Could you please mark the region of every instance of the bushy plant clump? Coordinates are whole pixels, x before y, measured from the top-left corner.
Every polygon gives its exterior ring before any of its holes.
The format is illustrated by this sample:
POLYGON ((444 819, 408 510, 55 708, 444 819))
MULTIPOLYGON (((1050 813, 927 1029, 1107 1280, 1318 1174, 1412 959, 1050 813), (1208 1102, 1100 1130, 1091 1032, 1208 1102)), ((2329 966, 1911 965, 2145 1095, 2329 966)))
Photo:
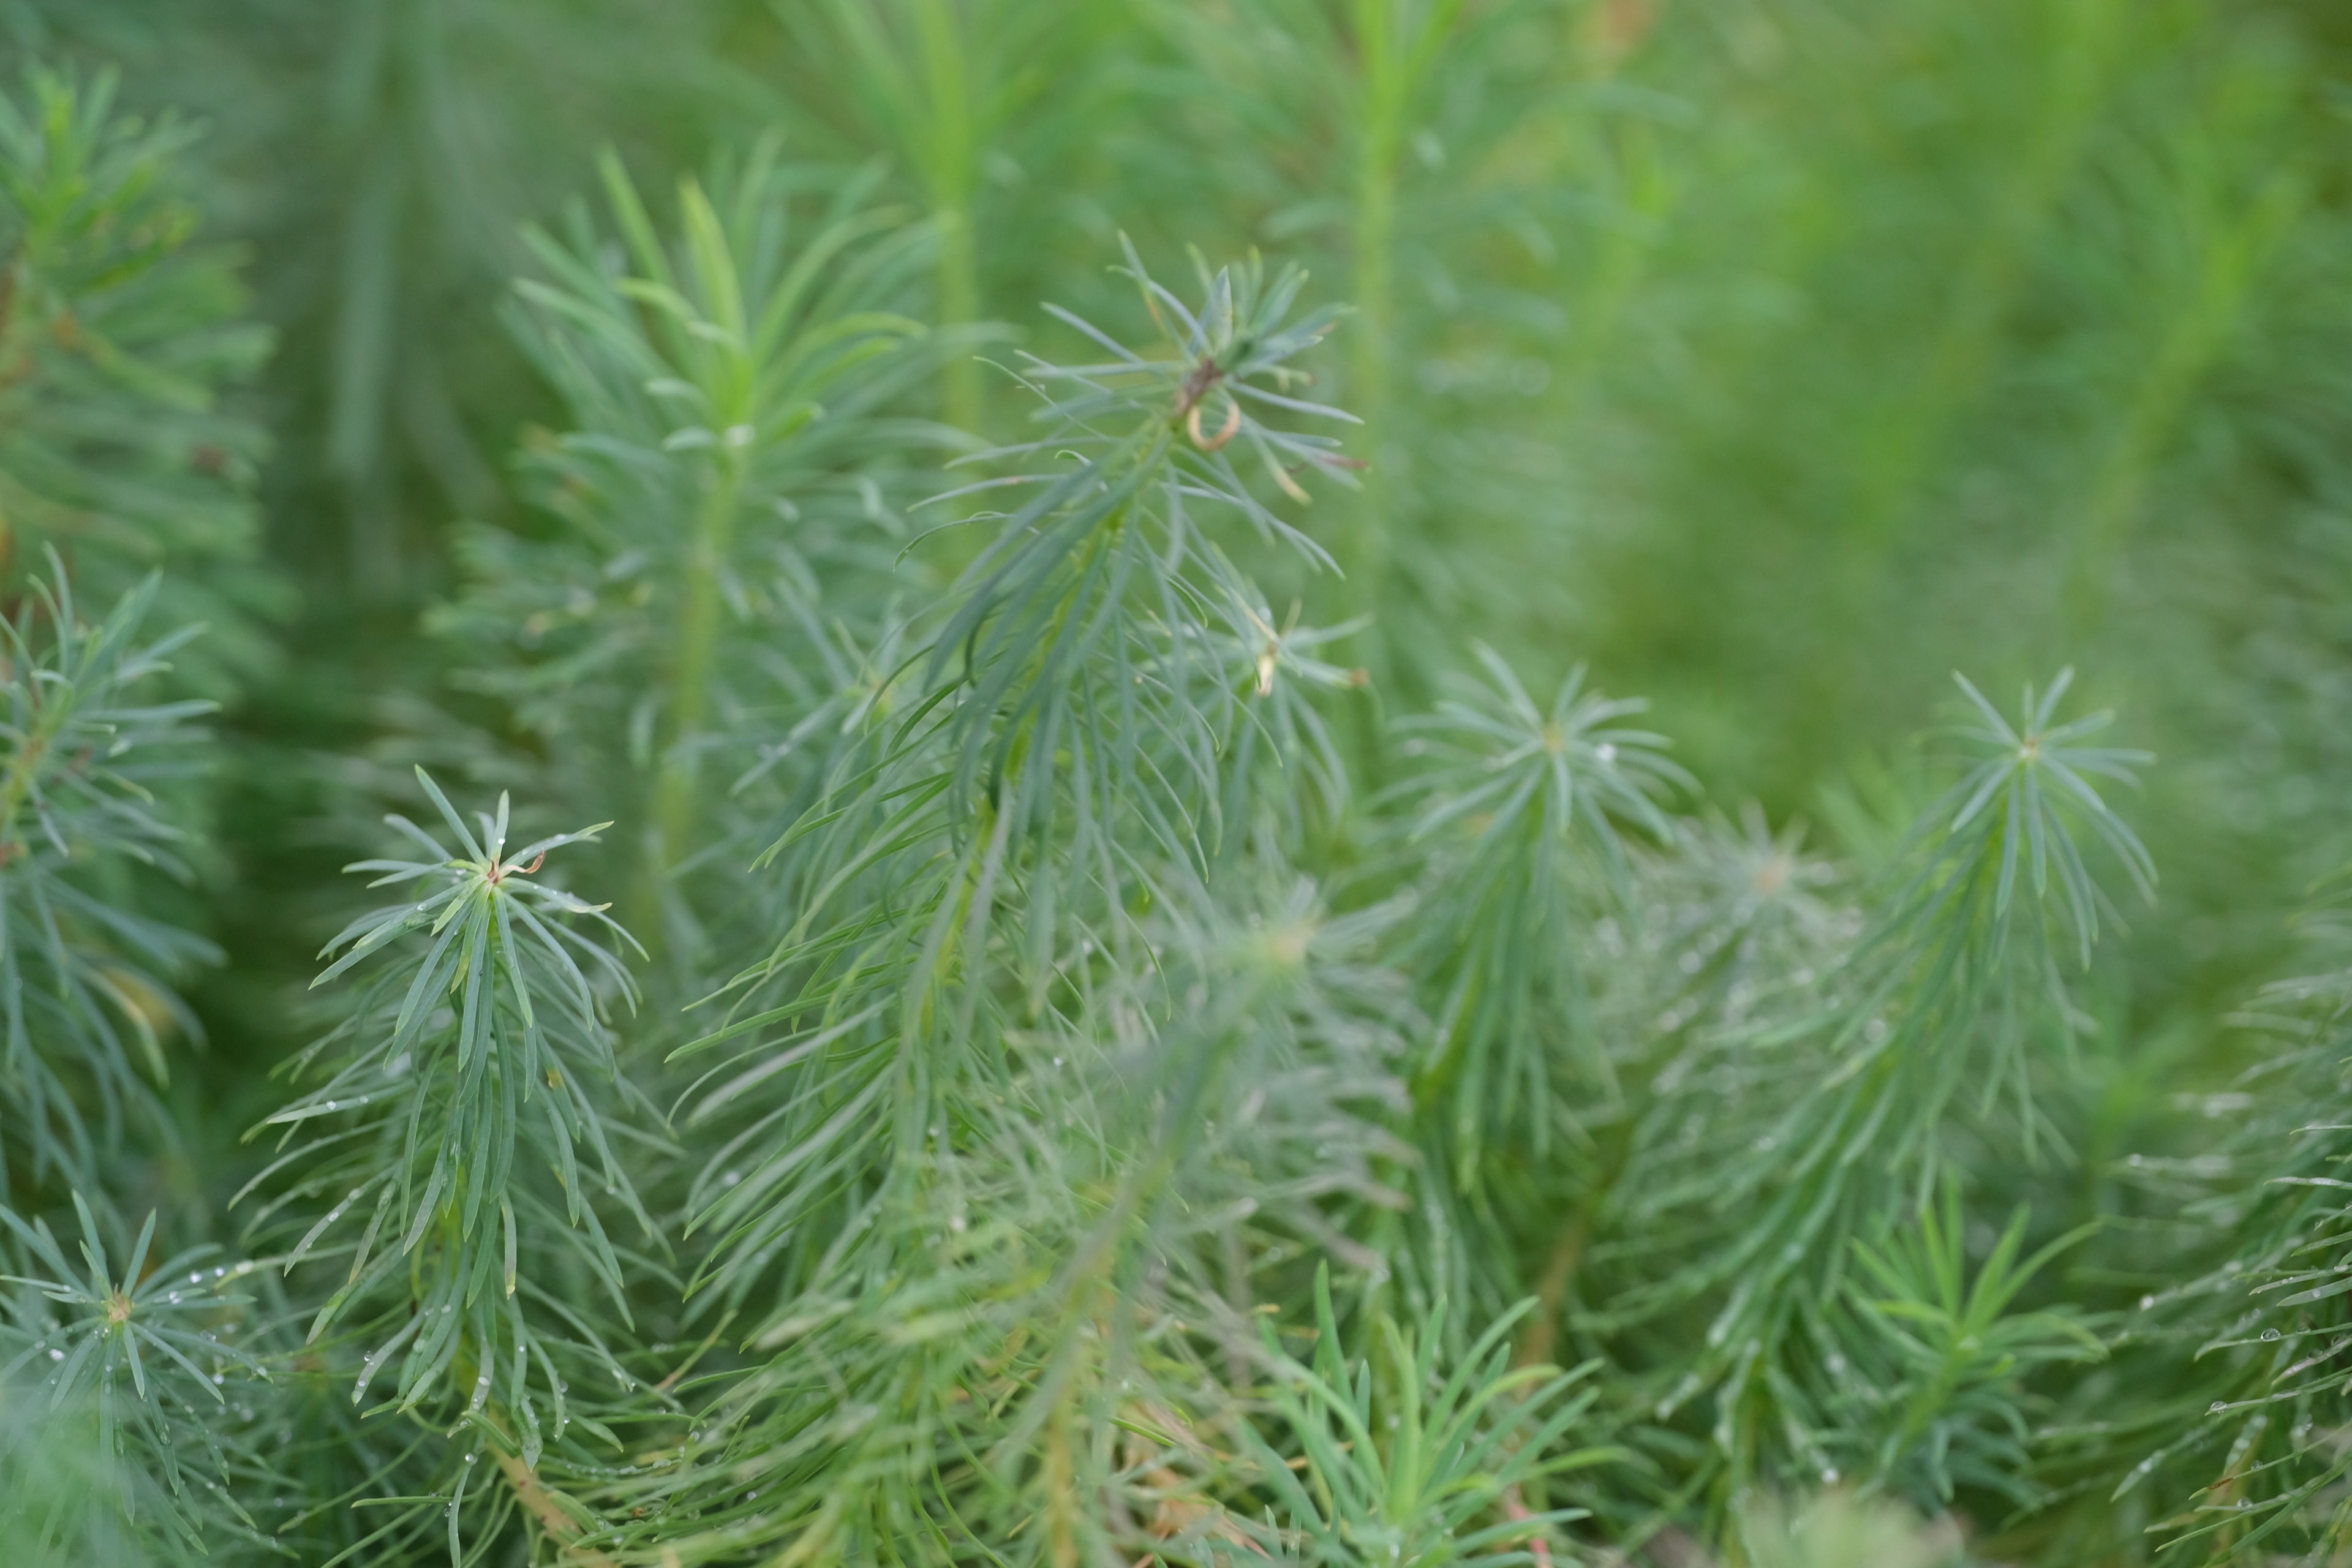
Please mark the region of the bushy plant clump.
MULTIPOLYGON (((1930 518, 2015 518, 2068 417, 2105 431, 2035 637, 1987 628, 1987 665, 2058 646, 2123 659, 2139 606, 2183 588, 2249 447, 2327 530, 2326 423, 2273 387, 2222 400, 2176 470, 2202 510, 2144 557, 2133 539, 2177 431, 2250 337, 2257 276, 2329 276, 2329 194, 2284 146, 2320 44, 2110 5, 1733 8, 1714 47, 1652 5, 780 5, 770 17, 693 5, 634 68, 749 98, 762 47, 790 95, 784 134, 730 134, 695 176, 644 180, 656 150, 575 154, 588 198, 491 237, 450 148, 381 138, 385 123, 520 134, 462 107, 444 32, 529 35, 524 0, 458 11, 367 0, 343 43, 382 205, 351 216, 331 344, 289 287, 281 367, 331 365, 332 406, 275 409, 246 389, 269 354, 226 252, 200 238, 187 134, 122 108, 112 75, 36 67, 0 100, 0 1533, 28 1563, 1228 1564, 2328 1563, 2352 1549, 2344 964, 2328 891, 2266 970, 2209 866, 2181 918, 2158 894, 2169 841, 2276 815, 2250 763, 2173 752, 2225 685, 2283 756, 2337 659, 2318 610, 2277 623, 2269 663, 2110 714, 2059 658, 2018 683, 1952 676, 1907 748, 1874 673, 1904 584, 1946 566, 1930 518), (2182 187, 2176 304, 2143 363, 1991 396, 2002 333, 2100 334, 2068 308, 2182 187), (1898 248, 1944 245, 1952 201, 1984 202, 1917 377, 1894 395, 1768 384, 1879 362, 1908 301, 1857 275, 1825 205, 1769 171, 1903 195, 1868 211, 1898 248), (468 404, 453 341, 383 337, 434 268, 503 271, 512 401, 468 404), (1851 305, 1792 361, 1787 300, 1726 279, 1692 189, 1787 218, 1769 265, 1851 305), (1899 79, 1915 114, 1795 117, 1760 83, 1797 38, 1899 79), (2037 84, 1997 169, 1958 145, 2001 45, 2028 38, 2037 84), (283 438, 277 522, 349 506, 351 587, 299 537, 260 549, 265 416, 283 438), (1752 528, 1677 558, 1710 478, 1657 459, 1667 441, 1754 477, 1752 528), (461 511, 436 580, 399 523, 420 492, 461 511), (1642 70, 1716 87, 1746 141, 1686 121, 1642 70), (1614 215, 1563 279, 1549 236, 1599 191, 1614 215), (1127 217, 1084 205, 1088 168, 1166 198, 1127 217), (1811 573, 1811 626, 1762 632, 1763 599, 1811 573), (1817 828, 1787 809, 1791 774, 1855 743, 1813 800, 1817 828), (1649 531, 1531 523, 1549 506, 1649 518, 1649 531), (2188 130, 2153 106, 2185 81, 2220 106, 2188 130), (424 207, 475 247, 412 258, 424 207), (2115 381, 2135 389, 2114 432, 2083 408, 2115 381), (1896 177, 1871 159, 1888 124, 1915 140, 1896 177), (1630 667, 1687 702, 1611 695, 1630 667), (1954 453, 2005 454, 1977 493, 1954 453), (504 475, 472 449, 497 417, 504 475)), ((45 44, 139 38, 23 5, 0 15, 45 44)), ((645 20, 617 3, 570 18, 583 58, 645 20)), ((2273 835, 2249 861, 2250 906, 2294 862, 2273 835)))

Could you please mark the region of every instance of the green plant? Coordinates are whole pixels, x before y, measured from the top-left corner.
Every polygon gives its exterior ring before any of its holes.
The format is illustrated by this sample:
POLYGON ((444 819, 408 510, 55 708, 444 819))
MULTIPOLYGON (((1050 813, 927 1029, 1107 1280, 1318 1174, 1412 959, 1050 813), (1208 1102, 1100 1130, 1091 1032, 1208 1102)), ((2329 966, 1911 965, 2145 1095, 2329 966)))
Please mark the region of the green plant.
POLYGON ((516 326, 574 423, 524 453, 527 484, 553 532, 475 528, 461 544, 467 589, 433 620, 465 662, 465 683, 499 697, 546 757, 548 773, 584 784, 579 805, 636 821, 640 923, 686 916, 658 900, 669 873, 726 838, 711 813, 760 753, 741 742, 778 703, 807 700, 807 680, 768 653, 777 639, 805 635, 857 578, 887 578, 887 549, 905 530, 903 467, 940 438, 891 404, 935 360, 914 350, 924 330, 898 310, 924 243, 892 210, 865 206, 869 181, 806 192, 767 142, 738 171, 721 170, 712 196, 693 181, 679 189, 683 245, 667 247, 617 161, 602 169, 625 248, 614 255, 579 215, 567 245, 536 235, 532 246, 548 277, 519 284, 516 326), (603 760, 631 758, 635 783, 599 773, 603 760))
POLYGON ((157 808, 155 793, 191 768, 187 748, 200 738, 187 721, 211 710, 209 701, 148 701, 188 630, 143 644, 139 640, 160 584, 153 577, 126 595, 99 624, 87 625, 53 553, 54 582, 37 582, 17 617, 0 626, 7 668, 5 736, 9 755, 0 784, 0 1025, 5 1028, 5 1110, 0 1110, 0 1179, 6 1194, 103 1193, 128 1147, 172 1135, 158 1091, 171 1073, 164 1045, 174 1036, 200 1038, 196 1017, 170 988, 184 970, 220 956, 203 937, 141 912, 133 877, 143 868, 187 874, 176 852, 184 836, 157 808))
POLYGON ((205 1266, 219 1248, 202 1244, 168 1258, 152 1256, 157 1216, 148 1215, 119 1272, 112 1268, 99 1222, 77 1194, 82 1267, 71 1264, 45 1223, 0 1210, 37 1274, 5 1280, 28 1291, 24 1313, 0 1331, 0 1347, 16 1350, 0 1376, 6 1390, 12 1497, 0 1511, 18 1538, 49 1547, 142 1554, 152 1545, 197 1558, 211 1537, 252 1542, 257 1532, 241 1497, 272 1482, 268 1424, 247 1401, 263 1400, 264 1363, 209 1326, 251 1299, 236 1292, 251 1264, 205 1266))
POLYGON ((270 575, 255 562, 259 532, 251 494, 266 446, 260 428, 222 402, 224 393, 251 376, 269 352, 269 334, 248 320, 232 251, 195 243, 196 212, 173 187, 168 170, 193 140, 187 127, 170 116, 152 123, 117 111, 112 73, 79 77, 33 70, 16 95, 0 91, 0 567, 14 598, 54 550, 70 559, 86 594, 111 598, 167 566, 162 614, 177 622, 204 617, 215 627, 197 668, 212 695, 225 694, 229 675, 252 679, 270 650, 257 620, 283 603, 270 575))
POLYGON ((2318 6, 2099 0, 1505 0, 1255 5, 364 0, 324 16, 288 1, 0 0, 0 35, 58 58, 0 111, 0 1536, 29 1561, 636 1565, 1884 1564, 2329 1562, 2347 1550, 2342 973, 2330 904, 2289 961, 2278 919, 2342 847, 2346 391, 2340 24, 2318 6), (1949 723, 1899 741, 1951 663, 2062 674, 2003 708, 1962 677, 1949 723), (283 353, 246 320, 236 252, 193 243, 196 205, 245 240, 283 353), (203 141, 142 107, 179 96, 215 113, 203 141))
POLYGON ((1343 1360, 1326 1275, 1318 1273, 1316 1361, 1311 1369, 1284 1357, 1269 1325, 1266 1350, 1278 1376, 1273 1402, 1299 1452, 1301 1474, 1251 1427, 1240 1428, 1288 1531, 1276 1540, 1301 1562, 1322 1563, 1479 1564, 1524 1561, 1527 1542, 1543 1540, 1546 1527, 1573 1521, 1582 1511, 1569 1507, 1534 1513, 1520 1500, 1549 1479, 1607 1461, 1606 1450, 1562 1448, 1594 1397, 1589 1387, 1570 1394, 1590 1367, 1564 1374, 1541 1364, 1507 1371, 1515 1313, 1492 1324, 1447 1375, 1436 1364, 1444 1316, 1442 1304, 1431 1312, 1427 1337, 1419 1342, 1385 1315, 1375 1320, 1378 1364, 1343 1360))

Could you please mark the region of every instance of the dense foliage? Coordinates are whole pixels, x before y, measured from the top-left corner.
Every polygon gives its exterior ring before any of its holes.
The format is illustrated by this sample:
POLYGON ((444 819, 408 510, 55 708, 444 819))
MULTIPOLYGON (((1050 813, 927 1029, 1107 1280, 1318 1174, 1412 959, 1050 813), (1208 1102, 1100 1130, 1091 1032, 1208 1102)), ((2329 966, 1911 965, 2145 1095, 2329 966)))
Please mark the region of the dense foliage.
POLYGON ((2352 501, 2346 28, 2327 5, 2177 0, 0 0, 0 1539, 27 1563, 1654 1564, 1804 1568, 2340 1562, 2352 1552, 2352 1141, 2343 905, 2352 501))

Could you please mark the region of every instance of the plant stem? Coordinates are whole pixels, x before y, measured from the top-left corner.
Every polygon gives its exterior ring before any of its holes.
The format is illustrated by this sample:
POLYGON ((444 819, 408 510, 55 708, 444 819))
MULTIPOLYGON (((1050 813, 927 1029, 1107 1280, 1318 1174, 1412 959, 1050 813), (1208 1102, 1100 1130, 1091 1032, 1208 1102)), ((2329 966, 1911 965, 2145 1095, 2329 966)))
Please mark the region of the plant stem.
MULTIPOLYGON (((0 393, 32 373, 30 352, 25 353, 25 364, 20 370, 10 363, 11 343, 18 314, 17 307, 26 265, 21 244, 0 268, 0 393)), ((0 511, 0 577, 5 577, 15 559, 15 527, 5 511, 0 511)))
MULTIPOLYGON (((730 550, 741 484, 741 459, 730 453, 721 458, 719 470, 697 518, 695 537, 688 552, 670 663, 669 721, 659 755, 645 889, 641 897, 641 918, 657 912, 662 882, 690 847, 697 826, 696 799, 698 773, 695 750, 709 715, 719 616, 723 611, 719 576, 730 550)), ((645 920, 647 935, 658 932, 657 921, 645 920)))
POLYGON ((544 1535, 556 1545, 560 1559, 593 1568, 619 1568, 616 1560, 600 1552, 578 1549, 572 1544, 582 1532, 581 1526, 561 1509, 551 1493, 539 1480, 535 1472, 515 1455, 500 1455, 497 1463, 515 1493, 519 1503, 537 1523, 544 1535))
MULTIPOLYGON (((948 329, 971 325, 978 320, 981 310, 972 218, 968 200, 942 205, 934 212, 939 235, 935 278, 941 324, 948 329)), ((967 352, 947 355, 940 367, 942 416, 945 423, 957 429, 978 434, 984 419, 980 361, 967 352)))
MULTIPOLYGON (((950 0, 917 0, 916 16, 921 70, 929 116, 921 160, 938 235, 935 270, 936 305, 942 328, 967 327, 980 319, 981 302, 972 210, 980 127, 976 124, 968 67, 970 50, 950 0)), ((942 416, 947 425, 976 433, 982 424, 982 400, 979 364, 971 355, 951 356, 941 367, 942 416)))
MULTIPOLYGON (((1589 274, 1577 287, 1579 301, 1571 315, 1572 333, 1561 365, 1572 427, 1580 426, 1616 332, 1647 275, 1660 237, 1682 191, 1652 121, 1629 115, 1621 125, 1599 121, 1589 142, 1570 140, 1568 177, 1607 194, 1616 217, 1597 235, 1597 253, 1589 274)), ((1647 0, 1604 0, 1575 14, 1569 47, 1579 90, 1593 95, 1612 81, 1657 26, 1659 5, 1647 0)))
MULTIPOLYGON (((72 711, 71 687, 52 688, 53 700, 38 705, 37 718, 8 760, 5 774, 0 776, 0 868, 13 861, 24 847, 24 838, 18 829, 19 816, 31 793, 36 777, 57 736, 72 711)), ((36 695, 43 689, 27 684, 36 695)), ((60 628, 61 636, 71 628, 60 628)))
MULTIPOLYGON (((1630 1111, 1604 1133, 1601 1159, 1591 1180, 1557 1237, 1537 1286, 1538 1305, 1514 1350, 1514 1366, 1554 1364, 1561 1313, 1602 1209, 1609 1202, 1633 1158, 1635 1118, 1630 1111)), ((1653 1062, 1642 1078, 1645 1094, 1662 1062, 1653 1062)))
POLYGON ((2057 21, 2063 34, 2022 156, 1987 204, 1926 357, 1905 380, 1903 394, 1884 403, 1874 433, 1864 441, 1851 525, 1861 542, 1863 558, 1874 569, 1890 548, 1922 479, 1938 458, 1953 425, 1986 383, 2008 319, 2052 210, 2075 173, 2105 99, 2124 13, 2116 0, 2076 0, 2057 21))
MULTIPOLYGON (((1341 564, 1348 574, 1349 614, 1370 613, 1380 600, 1388 568, 1389 500, 1398 476, 1389 470, 1388 420, 1395 329, 1394 257, 1399 162, 1409 88, 1392 8, 1387 0, 1355 0, 1354 20, 1360 79, 1352 223, 1352 292, 1355 315, 1349 392, 1352 411, 1362 420, 1373 477, 1352 508, 1341 564)), ((1381 640, 1375 636, 1371 648, 1374 678, 1385 674, 1381 640)))
POLYGON ((2167 300, 2164 326, 2095 479, 2084 510, 2067 587, 2067 617, 2077 635, 2095 633, 2105 617, 2109 582, 2154 468, 2160 461, 2200 384, 2238 330, 2252 284, 2302 212, 2304 184, 2291 170, 2273 173, 2239 212, 2215 220, 2198 250, 2195 276, 2180 297, 2167 300))

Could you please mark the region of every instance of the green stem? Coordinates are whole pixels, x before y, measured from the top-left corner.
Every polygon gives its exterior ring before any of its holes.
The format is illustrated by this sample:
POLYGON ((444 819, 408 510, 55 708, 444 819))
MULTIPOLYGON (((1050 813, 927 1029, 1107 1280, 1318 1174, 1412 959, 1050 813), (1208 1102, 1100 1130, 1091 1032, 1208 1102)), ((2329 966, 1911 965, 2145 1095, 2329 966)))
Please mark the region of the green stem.
MULTIPOLYGON (((28 265, 21 244, 0 268, 0 392, 4 392, 32 374, 33 366, 30 350, 24 352, 22 366, 11 364, 12 343, 19 315, 19 300, 26 286, 25 276, 28 265)), ((5 511, 0 511, 0 580, 8 576, 16 555, 16 534, 14 523, 5 511)))
MULTIPOLYGON (((1352 410, 1363 422, 1366 456, 1373 462, 1373 478, 1352 507, 1340 563, 1349 584, 1348 607, 1351 614, 1370 614, 1378 606, 1389 565, 1389 493, 1397 478, 1388 437, 1395 321, 1394 274, 1399 163, 1408 89, 1392 9, 1386 0, 1356 0, 1356 40, 1362 71, 1352 224, 1352 299, 1357 320, 1352 323, 1349 395, 1352 410)), ((1381 638, 1373 640, 1374 676, 1383 676, 1381 638)))
MULTIPOLYGON (((720 574, 730 551, 741 484, 741 461, 731 454, 721 458, 721 468, 697 518, 695 536, 688 552, 670 664, 669 716, 660 752, 652 816, 654 833, 648 847, 647 879, 641 900, 641 919, 656 913, 661 886, 672 868, 690 850, 697 827, 698 766, 694 748, 709 719, 721 604, 720 574)), ((659 931, 657 922, 646 918, 643 928, 650 933, 659 931)))
POLYGON ((2187 298, 2168 300, 2163 329, 2094 483, 2084 514, 2067 587, 2067 614, 2078 637, 2095 632, 2104 619, 2110 581, 2156 464, 2161 460, 2199 385, 2235 336, 2252 283, 2300 214, 2304 186, 2291 171, 2273 174, 2242 211, 2221 222, 2205 237, 2187 298))
MULTIPOLYGON (((970 326, 978 321, 981 310, 972 218, 968 200, 940 205, 933 215, 939 234, 935 281, 941 326, 948 328, 970 326)), ((978 434, 982 425, 984 403, 980 362, 969 353, 950 353, 941 365, 941 410, 944 422, 955 428, 978 434)))
MULTIPOLYGON (((24 848, 25 837, 19 830, 19 817, 30 795, 37 772, 71 712, 73 705, 69 693, 38 704, 38 719, 8 759, 4 775, 0 773, 0 868, 11 863, 24 848)), ((37 696, 41 689, 27 682, 37 696)))
POLYGON ((1565 365, 1570 407, 1580 415, 1589 405, 1617 332, 1648 274, 1659 237, 1681 193, 1652 125, 1635 121, 1607 139, 1590 177, 1612 187, 1621 217, 1602 232, 1591 273, 1582 287, 1565 365))
POLYGON ((526 1512, 554 1548, 560 1562, 581 1564, 581 1568, 618 1568, 614 1559, 600 1552, 574 1545, 586 1529, 572 1511, 580 1506, 562 1493, 546 1486, 520 1456, 520 1446, 512 1435, 512 1423, 499 1407, 493 1404, 483 1412, 487 1424, 499 1438, 491 1452, 501 1475, 511 1489, 517 1504, 526 1512))
POLYGON ((1849 520, 1874 570, 1889 548, 1924 476, 1941 455, 1953 425, 1986 384, 2000 339, 2050 213, 2079 166, 2110 79, 2123 11, 2116 0, 2077 0, 2058 21, 2064 33, 2023 153, 1975 225, 1976 233, 1924 361, 1904 378, 1902 394, 1885 404, 1874 436, 1864 442, 1855 507, 1849 520))
MULTIPOLYGON (((1598 249, 1590 274, 1579 283, 1571 332, 1561 366, 1571 428, 1580 427, 1618 329, 1643 283, 1682 189, 1651 121, 1630 115, 1620 123, 1597 117, 1592 137, 1566 142, 1568 178, 1607 195, 1618 217, 1597 236, 1598 249)), ((1604 2, 1575 13, 1569 48, 1578 89, 1597 100, 1656 25, 1655 8, 1613 6, 1604 2)))
MULTIPOLYGON (((966 327, 979 321, 981 307, 973 211, 981 129, 976 121, 969 71, 971 52, 950 0, 918 0, 916 14, 920 69, 929 113, 921 158, 938 237, 935 267, 936 305, 942 328, 966 327)), ((950 355, 941 371, 942 415, 947 424, 977 433, 982 420, 983 402, 979 363, 968 354, 950 355)))

